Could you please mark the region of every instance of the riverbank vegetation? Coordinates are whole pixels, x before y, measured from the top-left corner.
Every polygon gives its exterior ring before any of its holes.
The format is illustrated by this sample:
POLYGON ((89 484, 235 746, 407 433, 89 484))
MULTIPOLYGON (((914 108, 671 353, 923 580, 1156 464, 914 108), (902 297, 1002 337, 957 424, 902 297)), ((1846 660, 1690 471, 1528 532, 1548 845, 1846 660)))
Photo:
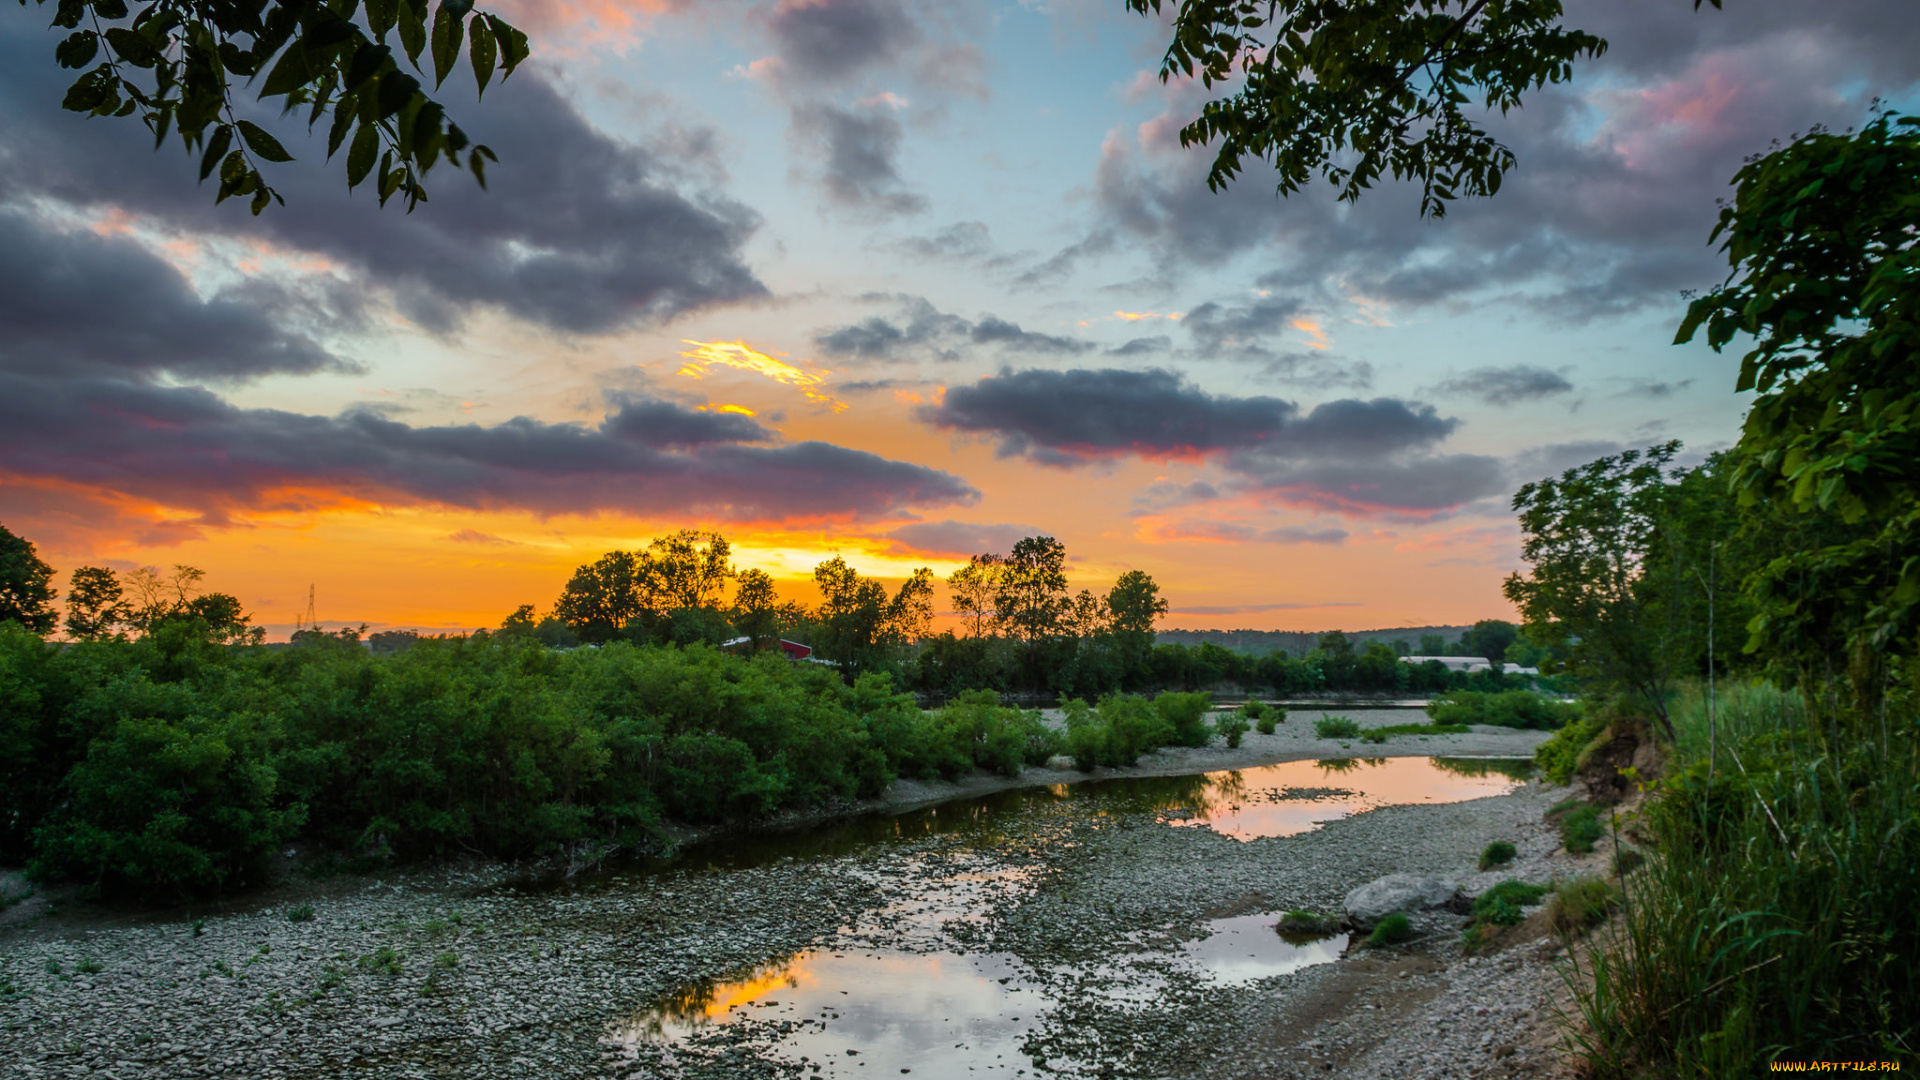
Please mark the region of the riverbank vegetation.
MULTIPOLYGON (((1920 428, 1910 420, 1920 409, 1920 288, 1920 119, 1883 114, 1854 133, 1815 131, 1747 164, 1716 229, 1733 271, 1727 284, 1693 300, 1679 340, 1703 331, 1714 349, 1747 337, 1738 389, 1758 391, 1737 446, 1692 468, 1676 467, 1678 444, 1613 455, 1521 489, 1515 500, 1529 573, 1511 578, 1506 591, 1525 616, 1522 634, 1555 648, 1590 696, 1587 712, 1539 749, 1551 779, 1581 778, 1603 804, 1645 792, 1632 814, 1581 803, 1560 816, 1569 851, 1611 836, 1636 841, 1614 857, 1621 917, 1592 955, 1571 1034, 1597 1076, 1752 1076, 1778 1061, 1913 1063, 1920 1038, 1920 702, 1920 428), (1642 771, 1648 739, 1666 760, 1658 779, 1642 771)), ((1595 919, 1587 896, 1562 903, 1565 924, 1595 919)))

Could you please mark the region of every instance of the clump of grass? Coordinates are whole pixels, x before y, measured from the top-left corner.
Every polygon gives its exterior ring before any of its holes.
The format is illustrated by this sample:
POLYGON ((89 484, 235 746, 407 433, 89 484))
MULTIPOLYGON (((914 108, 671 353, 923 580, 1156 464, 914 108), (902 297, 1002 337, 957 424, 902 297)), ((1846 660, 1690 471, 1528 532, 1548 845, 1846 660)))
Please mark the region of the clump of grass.
POLYGON ((1316 736, 1325 739, 1358 738, 1362 732, 1358 723, 1351 718, 1339 717, 1323 713, 1323 717, 1315 722, 1314 727, 1316 736))
POLYGON ((1605 833, 1600 821, 1598 808, 1590 804, 1569 801, 1556 807, 1548 813, 1547 820, 1556 822, 1565 848, 1569 854, 1580 855, 1592 852, 1596 843, 1605 833))
POLYGON ((1249 722, 1240 712, 1225 712, 1216 717, 1214 727, 1216 733, 1224 737, 1228 748, 1237 748, 1241 745, 1244 734, 1249 730, 1249 722))
POLYGON ((62 967, 57 960, 50 958, 45 961, 45 971, 49 974, 58 975, 62 973, 62 967))
POLYGON ((1580 932, 1604 922, 1610 912, 1620 901, 1620 893, 1606 880, 1595 877, 1585 877, 1566 882, 1556 882, 1548 907, 1549 920, 1557 930, 1569 934, 1580 932))
POLYGON ((12 982, 10 978, 4 975, 0 975, 0 1001, 8 1000, 23 995, 23 991, 12 982))
POLYGON ((1413 932, 1410 919, 1403 913, 1393 913, 1382 919, 1373 929, 1366 940, 1369 947, 1380 947, 1401 942, 1411 937, 1413 932))
POLYGON ((303 904, 288 910, 286 914, 288 921, 296 923, 313 921, 315 917, 315 910, 311 904, 303 904))
POLYGON ((447 951, 434 956, 433 967, 439 970, 451 970, 459 966, 459 956, 454 951, 447 951))
POLYGON ((83 957, 76 966, 76 971, 85 974, 97 974, 103 971, 104 967, 97 959, 90 957, 83 957))
POLYGON ((390 946, 382 946, 373 953, 361 956, 358 963, 363 970, 392 976, 401 974, 401 956, 390 946))
POLYGON ((338 987, 344 983, 345 977, 344 970, 335 965, 328 965, 323 968, 316 996, 322 996, 329 991, 338 987))
POLYGON ((1339 921, 1335 918, 1304 910, 1289 910, 1282 915, 1276 925, 1276 930, 1283 935, 1293 935, 1316 936, 1334 933, 1339 929, 1339 921))
POLYGON ((1509 841, 1494 841, 1486 846, 1479 858, 1479 869, 1483 872, 1510 862, 1517 856, 1517 848, 1509 841))
POLYGON ((197 918, 192 921, 191 926, 192 936, 197 937, 204 935, 206 922, 204 918, 197 918))
POLYGON ((1503 926, 1517 925, 1524 917, 1523 908, 1537 903, 1551 891, 1550 886, 1526 884, 1515 879, 1508 879, 1488 889, 1473 900, 1471 910, 1475 920, 1503 926))

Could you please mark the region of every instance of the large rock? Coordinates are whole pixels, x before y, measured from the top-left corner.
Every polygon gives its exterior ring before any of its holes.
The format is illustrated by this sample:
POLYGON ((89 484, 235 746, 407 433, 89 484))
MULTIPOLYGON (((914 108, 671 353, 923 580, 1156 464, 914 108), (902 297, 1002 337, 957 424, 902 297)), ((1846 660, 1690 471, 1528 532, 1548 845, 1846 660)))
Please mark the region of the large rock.
POLYGON ((1398 873, 1379 878, 1351 891, 1344 900, 1344 908, 1350 921, 1359 929, 1369 929, 1392 913, 1408 913, 1447 906, 1457 898, 1460 892, 1458 884, 1449 880, 1413 874, 1398 873))

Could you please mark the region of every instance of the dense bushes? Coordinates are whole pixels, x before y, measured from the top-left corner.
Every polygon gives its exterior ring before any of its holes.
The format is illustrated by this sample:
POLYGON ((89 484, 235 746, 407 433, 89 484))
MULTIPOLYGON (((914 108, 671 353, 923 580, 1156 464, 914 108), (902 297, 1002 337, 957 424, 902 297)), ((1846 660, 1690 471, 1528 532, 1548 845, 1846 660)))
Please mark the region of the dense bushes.
MULTIPOLYGON (((188 624, 135 641, 52 646, 15 627, 0 625, 0 860, 29 862, 37 877, 96 883, 104 893, 192 894, 254 881, 265 855, 295 839, 314 841, 365 861, 465 850, 510 857, 551 851, 579 842, 648 845, 664 816, 701 824, 881 792, 896 775, 957 776, 980 766, 1011 774, 1058 751, 1061 738, 1034 713, 1002 708, 992 692, 967 693, 938 712, 923 712, 883 676, 865 676, 849 687, 832 668, 691 648, 639 647, 623 642, 559 653, 516 634, 416 642, 397 654, 375 655, 348 636, 313 635, 291 648, 214 646, 188 624)), ((1169 732, 1192 726, 1194 710, 1177 699, 1146 713, 1169 732)))
POLYGON ((1089 771, 1100 766, 1132 766, 1142 754, 1170 745, 1197 747, 1206 745, 1213 733, 1205 718, 1211 703, 1207 694, 1169 694, 1152 699, 1122 695, 1102 698, 1096 707, 1089 707, 1083 700, 1073 699, 1063 703, 1066 723, 1065 749, 1079 769, 1089 771))
POLYGON ((1556 730, 1582 715, 1581 707, 1575 703, 1558 701, 1527 690, 1509 690, 1492 692, 1463 689, 1454 689, 1432 699, 1425 710, 1437 724, 1485 724, 1523 729, 1556 730))

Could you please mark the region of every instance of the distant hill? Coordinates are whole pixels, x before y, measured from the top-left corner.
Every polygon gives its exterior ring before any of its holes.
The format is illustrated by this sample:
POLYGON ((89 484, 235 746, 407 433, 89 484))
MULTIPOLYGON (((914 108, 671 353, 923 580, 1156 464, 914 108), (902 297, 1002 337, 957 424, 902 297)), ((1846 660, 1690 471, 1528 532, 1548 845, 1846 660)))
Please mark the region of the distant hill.
MULTIPOLYGON (((1196 646, 1203 642, 1210 642, 1234 652, 1249 655, 1265 655, 1277 649, 1284 650, 1291 656, 1298 657, 1315 647, 1322 632, 1237 629, 1233 630, 1167 630, 1156 633, 1156 643, 1196 646)), ((1448 645, 1453 645, 1471 630, 1471 625, 1448 625, 1393 628, 1344 632, 1348 639, 1358 645, 1375 640, 1390 645, 1396 641, 1404 641, 1415 653, 1419 652, 1421 638, 1425 635, 1439 634, 1448 645)))

